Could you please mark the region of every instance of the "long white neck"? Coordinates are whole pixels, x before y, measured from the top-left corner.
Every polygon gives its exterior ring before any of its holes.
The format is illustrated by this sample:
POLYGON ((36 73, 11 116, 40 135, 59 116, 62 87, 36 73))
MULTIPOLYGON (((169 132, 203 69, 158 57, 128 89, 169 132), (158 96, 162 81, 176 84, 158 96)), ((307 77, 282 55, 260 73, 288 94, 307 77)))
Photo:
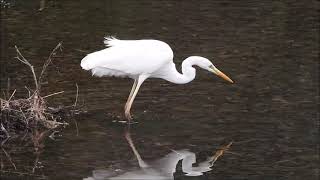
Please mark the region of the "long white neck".
POLYGON ((173 83, 180 84, 185 84, 190 82, 195 79, 196 73, 196 69, 193 67, 192 66, 197 64, 198 60, 203 57, 194 56, 190 56, 192 57, 189 57, 182 62, 182 74, 177 71, 174 64, 173 64, 165 78, 167 80, 173 83))

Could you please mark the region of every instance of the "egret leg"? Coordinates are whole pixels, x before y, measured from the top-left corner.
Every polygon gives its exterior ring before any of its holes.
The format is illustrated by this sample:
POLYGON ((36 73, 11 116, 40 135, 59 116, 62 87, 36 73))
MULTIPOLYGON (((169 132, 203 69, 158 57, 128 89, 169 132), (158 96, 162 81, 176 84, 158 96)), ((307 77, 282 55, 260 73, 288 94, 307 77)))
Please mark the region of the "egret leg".
POLYGON ((136 79, 135 78, 134 83, 131 90, 130 94, 125 105, 125 109, 126 109, 129 103, 129 101, 131 98, 136 87, 138 80, 136 79))
POLYGON ((140 75, 138 79, 138 81, 133 93, 131 97, 129 97, 127 107, 126 105, 125 111, 125 115, 127 119, 129 122, 129 124, 131 119, 132 121, 132 118, 130 112, 131 107, 134 100, 137 94, 139 89, 142 84, 148 77, 149 76, 141 75, 140 75))

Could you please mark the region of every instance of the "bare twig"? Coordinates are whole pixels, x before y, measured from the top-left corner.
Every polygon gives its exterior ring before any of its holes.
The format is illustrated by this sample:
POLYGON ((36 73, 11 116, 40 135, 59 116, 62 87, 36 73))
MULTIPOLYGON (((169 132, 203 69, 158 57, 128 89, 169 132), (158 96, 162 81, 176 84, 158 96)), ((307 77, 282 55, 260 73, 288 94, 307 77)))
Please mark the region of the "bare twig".
POLYGON ((17 56, 16 58, 23 63, 30 67, 30 68, 32 72, 35 84, 37 90, 39 89, 37 77, 35 73, 33 65, 29 63, 30 62, 26 59, 25 58, 21 53, 16 45, 15 44, 16 53, 17 51, 17 56))
POLYGON ((53 93, 45 96, 42 98, 45 98, 59 94, 64 93, 64 91, 60 91, 60 92, 53 93))
POLYGON ((61 51, 61 47, 62 45, 60 41, 54 49, 53 49, 48 58, 43 65, 43 67, 41 73, 39 77, 39 84, 41 84, 43 76, 48 66, 52 61, 52 57, 59 48, 60 48, 61 51))
POLYGON ((60 131, 53 131, 48 137, 53 140, 55 140, 55 134, 59 132, 60 131))
POLYGON ((9 102, 11 100, 14 95, 16 91, 16 90, 15 88, 14 92, 13 92, 8 100, 9 102))
POLYGON ((79 49, 73 49, 76 51, 89 54, 90 52, 90 51, 79 49))
POLYGON ((23 86, 28 90, 28 97, 32 96, 31 95, 31 92, 29 88, 27 86, 23 86))

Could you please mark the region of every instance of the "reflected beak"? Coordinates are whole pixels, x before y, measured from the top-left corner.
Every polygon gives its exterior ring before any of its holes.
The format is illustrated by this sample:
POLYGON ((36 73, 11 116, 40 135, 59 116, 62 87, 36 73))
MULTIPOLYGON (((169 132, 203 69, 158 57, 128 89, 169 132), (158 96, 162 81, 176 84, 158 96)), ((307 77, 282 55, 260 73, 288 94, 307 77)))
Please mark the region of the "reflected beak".
POLYGON ((217 68, 213 67, 212 69, 211 67, 211 72, 212 72, 218 76, 219 76, 225 80, 231 83, 234 83, 229 77, 219 70, 217 68))

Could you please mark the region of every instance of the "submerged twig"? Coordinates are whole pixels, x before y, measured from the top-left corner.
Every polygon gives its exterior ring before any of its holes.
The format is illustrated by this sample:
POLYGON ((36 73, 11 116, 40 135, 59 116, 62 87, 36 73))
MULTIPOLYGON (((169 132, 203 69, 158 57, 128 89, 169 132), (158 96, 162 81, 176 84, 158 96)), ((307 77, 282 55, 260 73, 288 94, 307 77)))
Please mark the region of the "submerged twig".
POLYGON ((7 83, 7 93, 6 95, 3 91, 4 95, 4 98, 9 97, 10 85, 10 79, 8 76, 7 83))
POLYGON ((46 1, 44 0, 40 0, 39 11, 43 11, 41 10, 45 9, 46 1))
POLYGON ((11 136, 10 135, 1 122, 1 132, 2 130, 5 134, 6 135, 6 139, 4 139, 1 143, 1 147, 4 145, 11 136))
POLYGON ((35 171, 38 166, 37 166, 39 162, 40 153, 38 152, 36 152, 36 158, 34 162, 34 165, 32 169, 32 173, 35 173, 35 171))
POLYGON ((224 154, 231 146, 233 143, 234 142, 230 142, 230 143, 224 146, 223 146, 218 150, 216 152, 211 158, 211 164, 214 164, 218 158, 224 154))
POLYGON ((76 89, 77 87, 76 92, 76 96, 74 104, 74 107, 76 107, 78 99, 79 92, 79 88, 77 82, 76 84, 76 89))
POLYGON ((11 164, 14 168, 16 171, 17 169, 15 163, 13 162, 11 156, 7 153, 5 149, 1 147, 2 150, 11 164))
POLYGON ((6 129, 4 127, 2 123, 1 124, 1 130, 5 133, 7 138, 11 137, 10 136, 10 135, 6 129))
MULTIPOLYGON (((75 109, 77 105, 78 98, 79 92, 79 88, 77 82, 76 85, 76 89, 77 87, 76 92, 75 102, 74 102, 72 114, 75 112, 75 109)), ((76 119, 72 118, 74 121, 76 128, 76 135, 79 136, 79 131, 78 124, 76 119)))
POLYGON ((20 176, 23 176, 21 175, 26 176, 26 175, 29 176, 36 177, 46 179, 46 176, 42 175, 38 175, 24 172, 12 171, 0 170, 1 173, 16 174, 20 176))

